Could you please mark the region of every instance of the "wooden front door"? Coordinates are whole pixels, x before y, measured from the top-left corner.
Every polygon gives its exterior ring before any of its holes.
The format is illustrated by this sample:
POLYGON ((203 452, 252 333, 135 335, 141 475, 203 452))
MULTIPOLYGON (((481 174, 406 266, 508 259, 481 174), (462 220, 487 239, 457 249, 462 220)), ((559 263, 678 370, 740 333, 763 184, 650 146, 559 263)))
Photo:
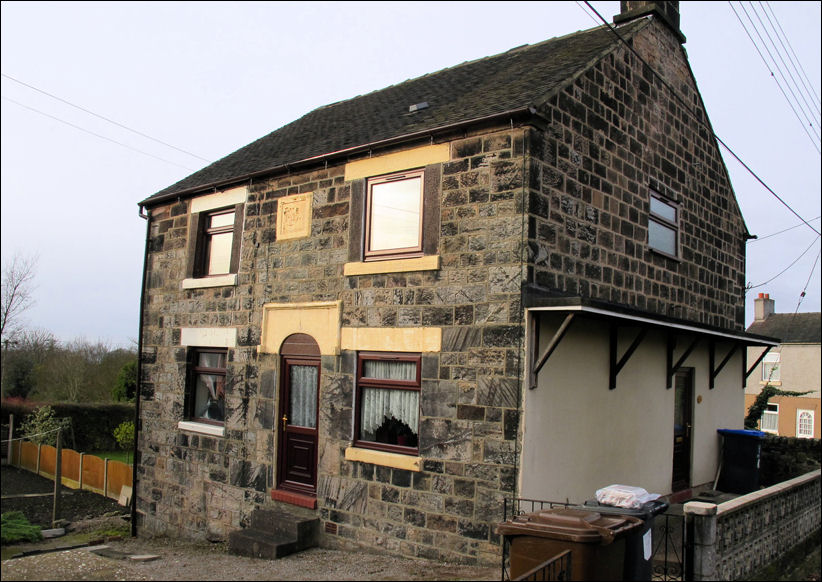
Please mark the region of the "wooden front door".
POLYGON ((303 334, 295 334, 286 339, 281 350, 281 375, 278 428, 278 468, 277 487, 311 495, 316 494, 318 447, 318 404, 319 400, 320 362, 319 348, 312 338, 303 334))
POLYGON ((693 418, 693 370, 681 370, 675 374, 675 396, 673 457, 672 488, 673 492, 684 490, 690 487, 691 473, 691 438, 693 418))

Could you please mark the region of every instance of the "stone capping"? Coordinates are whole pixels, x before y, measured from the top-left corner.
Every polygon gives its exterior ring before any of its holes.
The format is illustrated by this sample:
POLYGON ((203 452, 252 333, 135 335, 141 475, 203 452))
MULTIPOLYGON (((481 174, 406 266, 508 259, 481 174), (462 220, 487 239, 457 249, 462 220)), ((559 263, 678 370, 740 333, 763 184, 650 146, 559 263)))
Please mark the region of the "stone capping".
POLYGON ((260 344, 257 349, 259 353, 278 354, 283 341, 289 336, 296 333, 303 333, 311 336, 317 343, 322 355, 338 355, 340 351, 340 337, 342 300, 298 303, 265 303, 263 307, 260 344))
POLYGON ((225 430, 224 426, 213 425, 191 421, 179 421, 177 427, 179 429, 214 436, 223 437, 225 434, 225 430))
POLYGON ((219 347, 232 348, 237 346, 237 328, 194 328, 184 327, 180 329, 180 346, 208 347, 219 347))
POLYGON ((352 262, 344 264, 344 276, 350 276, 361 275, 434 270, 439 270, 441 266, 441 257, 437 255, 426 256, 413 258, 363 262, 352 262))
POLYGON ((349 162, 345 166, 344 181, 348 181, 386 174, 426 166, 432 164, 447 162, 450 158, 450 143, 425 146, 349 162))
POLYGON ((748 505, 758 502, 787 491, 795 487, 820 478, 822 469, 818 469, 787 481, 782 482, 761 490, 749 493, 720 504, 715 504, 703 502, 688 502, 684 504, 683 509, 686 514, 699 515, 703 516, 714 515, 720 516, 743 508, 748 505))
POLYGON ((237 274, 228 274, 226 275, 221 275, 198 278, 187 278, 182 280, 181 287, 183 289, 191 289, 206 288, 224 286, 237 286, 237 274))
POLYGON ((341 346, 342 350, 365 351, 413 352, 422 352, 433 353, 440 352, 442 348, 442 328, 434 327, 382 328, 360 327, 343 327, 341 335, 341 346))
POLYGON ((347 447, 345 450, 345 460, 354 461, 366 463, 417 472, 421 472, 421 458, 419 457, 405 455, 394 453, 354 447, 347 447))
POLYGON ((243 186, 199 197, 192 199, 190 210, 192 214, 196 213, 235 205, 247 202, 248 190, 247 186, 243 186))

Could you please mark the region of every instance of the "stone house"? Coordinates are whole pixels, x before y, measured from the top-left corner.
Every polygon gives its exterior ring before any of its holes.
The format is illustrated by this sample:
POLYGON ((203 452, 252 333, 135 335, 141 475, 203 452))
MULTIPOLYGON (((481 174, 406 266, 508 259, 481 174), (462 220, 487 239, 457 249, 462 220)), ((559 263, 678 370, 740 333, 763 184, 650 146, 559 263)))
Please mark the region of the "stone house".
POLYGON ((822 371, 819 366, 822 359, 822 317, 821 312, 793 313, 776 313, 774 300, 766 293, 760 293, 755 300, 754 322, 746 329, 750 333, 780 338, 781 342, 776 348, 768 349, 753 346, 748 348, 748 358, 757 365, 748 377, 745 392, 745 411, 749 409, 764 386, 771 385, 783 391, 806 393, 801 396, 776 396, 769 399, 768 406, 760 420, 760 430, 781 436, 820 439, 820 404, 822 400, 822 371))
POLYGON ((501 547, 494 526, 502 517, 503 499, 513 497, 583 501, 610 482, 637 485, 661 494, 679 493, 713 480, 718 456, 717 428, 741 428, 746 345, 776 345, 773 340, 744 333, 745 240, 748 235, 686 56, 675 2, 624 2, 614 30, 598 27, 470 62, 316 110, 140 202, 148 222, 140 339, 139 456, 135 494, 139 528, 147 532, 218 541, 248 524, 256 508, 295 505, 321 519, 321 544, 330 547, 367 547, 403 555, 481 563, 497 562, 501 547))

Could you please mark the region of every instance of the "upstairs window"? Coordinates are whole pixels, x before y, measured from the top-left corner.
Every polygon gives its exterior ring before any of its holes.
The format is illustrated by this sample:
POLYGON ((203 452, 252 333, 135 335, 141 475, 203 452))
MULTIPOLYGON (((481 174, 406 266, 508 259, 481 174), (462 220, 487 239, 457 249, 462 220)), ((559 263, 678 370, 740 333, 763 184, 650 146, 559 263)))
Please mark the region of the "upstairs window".
POLYGON ((190 225, 188 278, 223 278, 238 271, 243 209, 243 205, 235 205, 230 207, 193 213, 190 225))
POLYGON ((357 373, 357 405, 355 446, 408 454, 418 454, 420 375, 420 356, 416 354, 371 353, 359 354, 357 373))
POLYGON ((210 424, 223 425, 225 417, 225 395, 227 350, 211 348, 192 348, 189 353, 189 366, 185 398, 186 420, 210 424))
POLYGON ((778 383, 781 381, 780 366, 780 354, 771 352, 766 355, 762 363, 762 383, 778 383))
POLYGON ((679 205, 651 190, 650 201, 650 211, 648 229, 648 242, 650 247, 659 252, 672 257, 679 257, 679 215, 680 209, 679 205))
POLYGON ((235 218, 235 213, 233 209, 228 211, 208 213, 203 236, 203 260, 202 271, 204 275, 215 275, 226 274, 230 272, 233 241, 233 234, 235 218))
POLYGON ((367 183, 364 258, 374 260, 423 255, 423 182, 424 172, 420 170, 388 175, 369 179, 367 183))

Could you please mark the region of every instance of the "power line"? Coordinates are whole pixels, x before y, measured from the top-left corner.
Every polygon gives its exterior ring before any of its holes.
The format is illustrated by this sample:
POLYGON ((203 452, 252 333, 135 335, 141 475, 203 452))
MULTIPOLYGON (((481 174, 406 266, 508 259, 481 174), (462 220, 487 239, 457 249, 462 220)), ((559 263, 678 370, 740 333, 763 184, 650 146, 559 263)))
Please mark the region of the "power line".
POLYGON ((779 277, 787 271, 797 263, 813 246, 819 239, 821 237, 817 236, 807 248, 790 264, 784 269, 776 275, 767 281, 763 283, 755 285, 749 285, 746 287, 746 291, 760 287, 766 285, 779 277))
MULTIPOLYGON (((804 225, 801 223, 796 225, 795 225, 786 229, 767 235, 751 239, 747 242, 756 242, 784 233, 804 225)), ((821 218, 822 216, 817 216, 808 222, 812 222, 821 218)))
POLYGON ((769 186, 746 164, 736 154, 714 131, 708 122, 701 119, 697 116, 690 106, 678 93, 654 68, 650 66, 636 50, 618 33, 614 27, 610 25, 594 7, 586 0, 585 3, 591 11, 595 13, 605 25, 636 57, 640 62, 650 70, 682 105, 695 121, 704 126, 717 141, 720 144, 764 187, 781 203, 792 213, 814 232, 821 237, 822 234, 812 226, 788 204, 769 186))
POLYGON ((817 264, 820 258, 820 254, 822 254, 822 247, 816 257, 812 267, 811 271, 807 280, 800 294, 795 313, 798 312, 800 306, 803 300, 806 295, 806 291, 809 285, 817 264))
MULTIPOLYGON (((779 82, 770 66, 742 20, 730 2, 729 3, 730 7, 739 21, 763 61, 771 76, 777 85, 803 129, 811 140, 815 148, 818 152, 822 153, 804 123, 791 100, 786 93, 781 83, 779 82)), ((763 45, 766 44, 753 21, 744 6, 740 2, 740 7, 750 21, 753 28, 763 45)), ((782 71, 778 66, 769 48, 765 46, 767 52, 786 84, 787 82, 782 71)), ((789 85, 788 89, 796 101, 796 97, 789 85)), ((812 129, 814 124, 805 117, 812 129)), ((806 115, 804 109, 800 105, 803 115, 806 115)), ((815 139, 819 139, 818 133, 815 139)))
POLYGON ((59 118, 26 105, 5 96, 1 98, 19 106, 47 117, 94 136, 111 142, 144 155, 151 157, 160 161, 171 164, 190 171, 194 171, 193 169, 176 163, 143 151, 105 136, 96 133, 59 118))
POLYGON ((789 40, 771 7, 769 2, 765 2, 765 4, 772 15, 774 20, 783 36, 790 52, 788 53, 789 59, 798 73, 801 70, 800 78, 807 93, 813 97, 812 101, 818 114, 820 112, 819 103, 820 99, 808 77, 801 62, 795 52, 789 40))
POLYGON ((120 123, 98 114, 85 108, 74 104, 66 100, 26 83, 12 77, 4 73, 0 73, 4 77, 19 84, 29 88, 91 115, 141 136, 183 153, 201 160, 208 163, 212 161, 172 145, 124 125, 120 123))

